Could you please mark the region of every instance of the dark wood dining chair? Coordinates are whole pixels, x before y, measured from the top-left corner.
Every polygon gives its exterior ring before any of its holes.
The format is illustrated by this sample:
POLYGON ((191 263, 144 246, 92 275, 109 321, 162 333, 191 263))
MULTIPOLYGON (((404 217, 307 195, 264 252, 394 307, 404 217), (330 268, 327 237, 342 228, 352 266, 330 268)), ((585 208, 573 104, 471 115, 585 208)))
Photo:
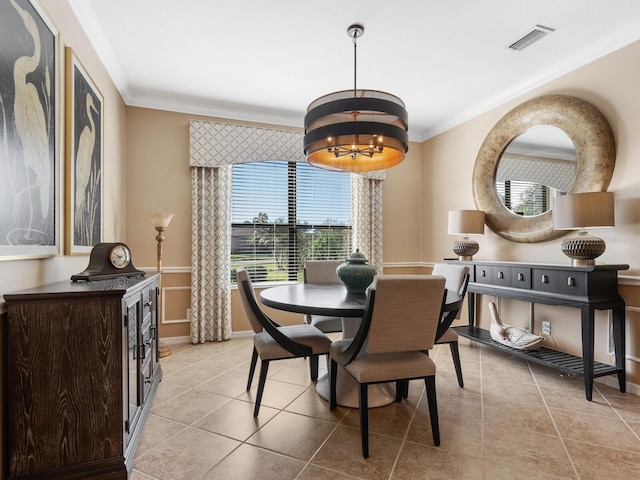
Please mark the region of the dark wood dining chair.
POLYGON ((440 442, 435 381, 436 368, 429 356, 422 353, 433 347, 437 328, 446 296, 444 277, 429 275, 378 275, 368 290, 364 316, 355 338, 333 341, 330 350, 330 410, 335 409, 337 404, 336 396, 337 370, 339 365, 358 382, 358 393, 362 452, 364 459, 369 457, 368 420, 368 386, 377 383, 396 382, 396 401, 401 401, 405 385, 412 379, 424 379, 425 384, 434 444, 438 446, 440 442))
POLYGON ((254 410, 254 417, 258 416, 260 406, 265 385, 270 361, 294 358, 310 357, 310 374, 312 382, 318 379, 318 356, 328 354, 331 341, 325 334, 312 325, 304 324, 288 326, 281 326, 266 315, 261 309, 257 301, 251 280, 247 271, 243 268, 237 268, 236 275, 240 294, 245 311, 254 332, 254 343, 247 386, 247 391, 250 390, 257 363, 258 356, 261 360, 259 381, 254 410))

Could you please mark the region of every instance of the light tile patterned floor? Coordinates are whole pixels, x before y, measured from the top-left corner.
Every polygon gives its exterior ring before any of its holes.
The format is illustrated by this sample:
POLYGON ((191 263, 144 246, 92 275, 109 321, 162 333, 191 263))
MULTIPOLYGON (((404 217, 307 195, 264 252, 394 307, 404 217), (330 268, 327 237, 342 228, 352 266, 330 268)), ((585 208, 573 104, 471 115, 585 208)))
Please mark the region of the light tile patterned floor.
POLYGON ((463 390, 457 384, 448 347, 437 347, 431 354, 438 367, 436 380, 442 445, 433 446, 423 383, 411 381, 409 400, 370 410, 370 459, 361 457, 357 410, 340 407, 332 413, 309 379, 307 362, 300 359, 272 362, 259 418, 252 417, 255 388, 245 392, 252 339, 235 339, 227 342, 198 345, 172 345, 173 354, 161 360, 164 373, 136 455, 132 480, 237 480, 450 479, 616 479, 640 479, 640 398, 597 383, 592 402, 585 401, 582 380, 562 376, 556 371, 536 366, 461 339, 460 346, 465 383, 463 390))

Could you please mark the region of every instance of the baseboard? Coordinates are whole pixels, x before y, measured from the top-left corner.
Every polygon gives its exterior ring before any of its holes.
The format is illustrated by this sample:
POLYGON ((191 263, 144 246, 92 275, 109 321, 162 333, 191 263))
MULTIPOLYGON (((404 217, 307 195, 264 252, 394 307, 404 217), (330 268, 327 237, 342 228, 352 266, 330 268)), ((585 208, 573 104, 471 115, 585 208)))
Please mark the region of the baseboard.
MULTIPOLYGON (((169 345, 183 344, 187 344, 191 343, 189 336, 178 336, 174 337, 161 337, 159 342, 169 345)), ((245 330, 247 331, 232 332, 231 339, 246 338, 251 338, 255 333, 251 330, 245 330)))
POLYGON ((179 336, 177 337, 162 337, 159 339, 160 343, 164 343, 168 345, 185 344, 191 343, 190 342, 190 337, 188 336, 179 336))
MULTIPOLYGON (((599 377, 594 379, 594 383, 601 383, 616 389, 619 389, 619 385, 617 377, 612 376, 605 377, 599 377)), ((640 397, 640 385, 629 382, 626 382, 626 392, 640 397)))

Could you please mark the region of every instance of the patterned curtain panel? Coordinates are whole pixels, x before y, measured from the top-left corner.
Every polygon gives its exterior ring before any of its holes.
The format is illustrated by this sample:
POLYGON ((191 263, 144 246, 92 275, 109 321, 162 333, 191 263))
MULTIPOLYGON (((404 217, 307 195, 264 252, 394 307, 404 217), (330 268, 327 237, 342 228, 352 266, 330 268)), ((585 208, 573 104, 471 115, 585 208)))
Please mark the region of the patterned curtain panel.
POLYGON ((231 165, 217 168, 192 167, 192 236, 191 313, 190 338, 192 343, 203 343, 209 341, 222 341, 231 338, 230 246, 231 232, 231 165))
POLYGON ((383 273, 382 200, 382 181, 384 177, 376 172, 366 175, 352 175, 351 180, 353 227, 353 249, 358 248, 366 257, 371 265, 375 266, 379 273, 383 273))
POLYGON ((231 337, 232 327, 230 301, 231 294, 230 268, 232 164, 276 159, 280 160, 299 161, 305 158, 302 151, 303 139, 302 133, 194 120, 190 122, 190 146, 189 159, 192 172, 192 260, 191 289, 191 321, 190 335, 192 343, 227 340, 231 337))

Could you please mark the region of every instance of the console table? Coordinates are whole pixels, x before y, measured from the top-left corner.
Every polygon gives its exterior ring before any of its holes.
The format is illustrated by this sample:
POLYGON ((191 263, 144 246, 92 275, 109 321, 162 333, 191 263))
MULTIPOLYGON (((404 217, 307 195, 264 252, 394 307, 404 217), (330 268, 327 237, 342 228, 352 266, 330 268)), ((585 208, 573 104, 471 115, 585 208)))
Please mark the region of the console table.
POLYGON ((574 267, 562 265, 530 264, 512 262, 462 261, 447 259, 447 263, 460 263, 469 266, 470 280, 468 288, 468 299, 469 325, 454 327, 459 335, 533 362, 554 368, 566 373, 583 377, 587 401, 592 399, 593 378, 617 373, 620 391, 624 393, 626 388, 625 359, 625 303, 618 291, 617 271, 629 269, 629 265, 594 265, 582 267, 574 267), (543 347, 529 352, 506 346, 492 340, 489 331, 475 326, 475 307, 477 294, 513 299, 542 304, 579 308, 581 313, 582 347, 582 358, 543 347), (616 362, 615 366, 594 362, 594 310, 611 310, 613 315, 613 332, 616 362))

